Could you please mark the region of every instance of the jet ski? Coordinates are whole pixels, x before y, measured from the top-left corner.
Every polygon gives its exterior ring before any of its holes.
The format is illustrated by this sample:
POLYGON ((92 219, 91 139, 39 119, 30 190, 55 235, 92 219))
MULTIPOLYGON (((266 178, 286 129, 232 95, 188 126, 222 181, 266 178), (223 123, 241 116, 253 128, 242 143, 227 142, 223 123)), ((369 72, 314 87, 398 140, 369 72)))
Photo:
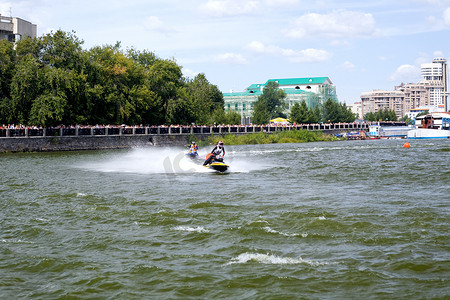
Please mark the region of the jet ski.
POLYGON ((229 167, 230 166, 224 163, 225 162, 214 161, 208 165, 204 166, 207 167, 210 169, 212 169, 219 172, 225 172, 229 167))
MULTIPOLYGON (((210 169, 212 169, 219 172, 225 172, 229 167, 230 166, 226 164, 222 161, 224 160, 213 160, 208 164, 204 165, 204 167, 206 167, 210 169)), ((206 158, 208 162, 208 159, 214 154, 209 153, 206 158)))
POLYGON ((197 159, 198 157, 198 153, 196 152, 188 152, 184 154, 186 155, 185 156, 188 158, 193 159, 197 159))

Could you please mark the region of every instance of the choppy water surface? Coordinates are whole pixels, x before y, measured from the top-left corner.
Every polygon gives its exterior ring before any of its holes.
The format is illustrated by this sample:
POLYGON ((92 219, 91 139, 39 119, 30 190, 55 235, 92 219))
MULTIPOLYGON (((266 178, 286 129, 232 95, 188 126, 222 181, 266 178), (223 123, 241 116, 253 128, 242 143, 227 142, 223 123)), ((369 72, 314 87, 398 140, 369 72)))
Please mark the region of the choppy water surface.
POLYGON ((232 167, 226 174, 214 173, 184 158, 182 149, 140 149, 113 151, 18 154, 1 155, 0 216, 0 299, 33 298, 55 299, 60 298, 151 298, 322 299, 377 298, 413 299, 450 298, 449 221, 450 187, 450 144, 448 140, 412 141, 410 149, 405 149, 401 140, 289 144, 234 146, 227 146, 227 161, 232 167))

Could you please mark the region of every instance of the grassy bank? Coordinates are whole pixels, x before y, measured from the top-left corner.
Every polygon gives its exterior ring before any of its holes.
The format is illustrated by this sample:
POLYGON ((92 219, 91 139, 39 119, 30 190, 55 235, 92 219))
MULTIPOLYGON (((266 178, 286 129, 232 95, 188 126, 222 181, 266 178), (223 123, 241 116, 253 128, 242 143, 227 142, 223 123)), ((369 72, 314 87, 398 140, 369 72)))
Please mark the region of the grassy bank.
POLYGON ((321 141, 327 141, 340 140, 334 136, 324 134, 319 131, 295 130, 289 131, 282 131, 269 134, 261 132, 257 133, 238 135, 229 134, 221 136, 213 136, 209 137, 208 141, 212 144, 216 144, 220 140, 225 141, 223 142, 227 145, 261 144, 280 143, 299 143, 321 141))

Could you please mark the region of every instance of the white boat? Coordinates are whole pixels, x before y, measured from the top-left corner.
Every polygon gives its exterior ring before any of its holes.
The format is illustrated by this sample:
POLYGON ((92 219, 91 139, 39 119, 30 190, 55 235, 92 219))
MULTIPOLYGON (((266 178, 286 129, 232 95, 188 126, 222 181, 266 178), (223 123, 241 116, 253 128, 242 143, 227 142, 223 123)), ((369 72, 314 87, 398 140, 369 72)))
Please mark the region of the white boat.
POLYGON ((415 128, 409 131, 407 137, 409 139, 429 139, 446 138, 450 139, 450 113, 446 112, 434 112, 429 114, 417 117, 416 120, 415 128))
POLYGON ((369 134, 371 139, 395 139, 406 138, 408 133, 412 128, 406 125, 405 122, 399 122, 387 121, 385 122, 378 122, 374 124, 369 125, 369 134))

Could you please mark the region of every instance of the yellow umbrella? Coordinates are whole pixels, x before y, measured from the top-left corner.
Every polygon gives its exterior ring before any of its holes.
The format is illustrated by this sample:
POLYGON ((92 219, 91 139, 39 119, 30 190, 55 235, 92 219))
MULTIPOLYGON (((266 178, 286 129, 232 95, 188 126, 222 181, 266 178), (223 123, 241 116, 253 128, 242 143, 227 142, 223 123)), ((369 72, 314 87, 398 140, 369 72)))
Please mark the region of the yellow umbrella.
POLYGON ((278 123, 285 124, 289 123, 289 120, 284 118, 279 117, 271 120, 269 121, 272 123, 278 123))

